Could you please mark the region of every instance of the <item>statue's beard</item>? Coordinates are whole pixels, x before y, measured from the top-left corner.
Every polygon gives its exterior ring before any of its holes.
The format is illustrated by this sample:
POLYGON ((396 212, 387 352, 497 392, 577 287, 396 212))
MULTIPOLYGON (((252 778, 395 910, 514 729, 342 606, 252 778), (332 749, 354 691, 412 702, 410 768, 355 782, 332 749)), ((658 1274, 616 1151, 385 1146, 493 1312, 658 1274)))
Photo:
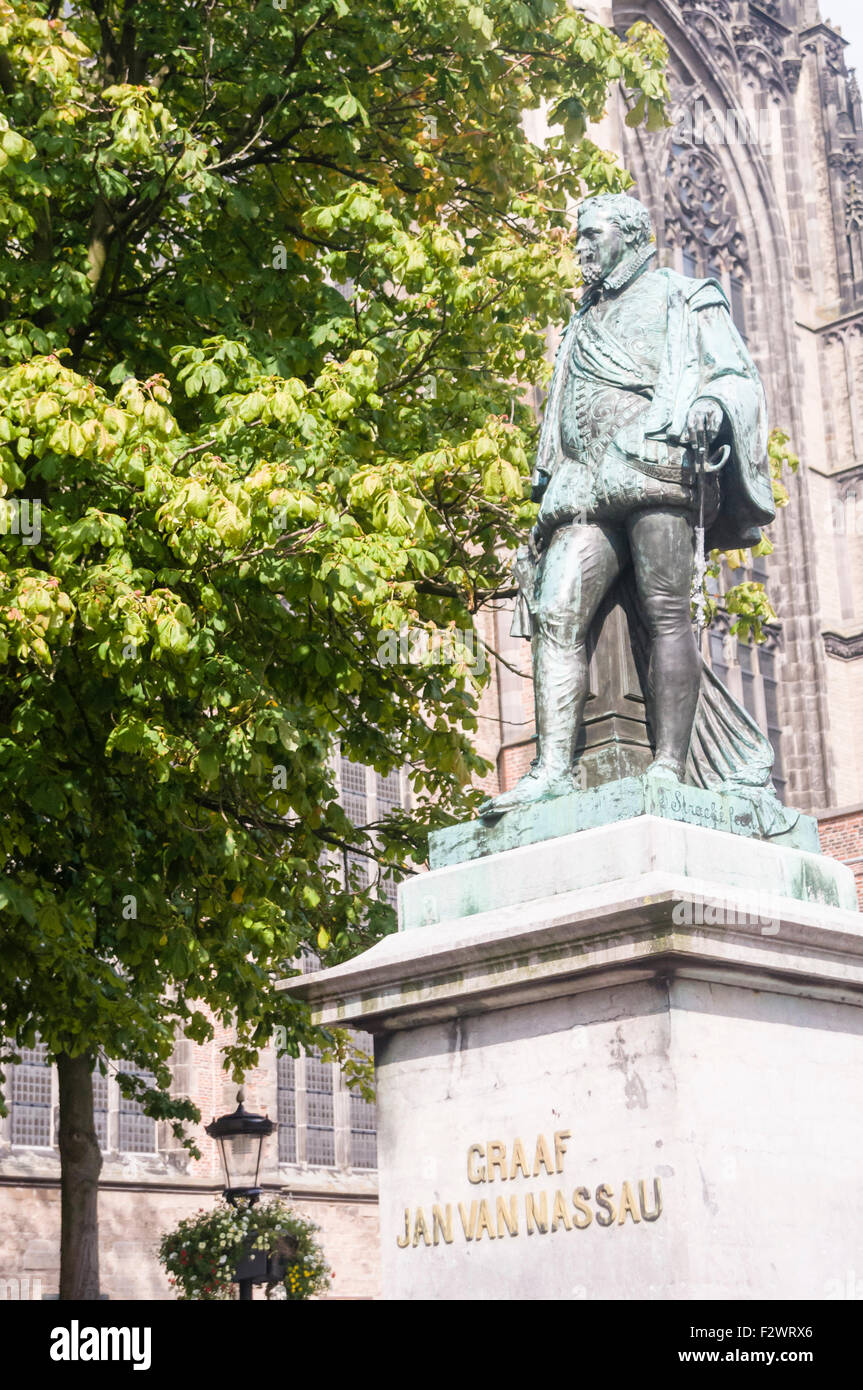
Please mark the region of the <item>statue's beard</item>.
POLYGON ((604 272, 597 263, 582 265, 582 274, 585 290, 594 293, 601 289, 616 290, 626 285, 656 252, 655 242, 647 242, 627 249, 609 270, 604 272))

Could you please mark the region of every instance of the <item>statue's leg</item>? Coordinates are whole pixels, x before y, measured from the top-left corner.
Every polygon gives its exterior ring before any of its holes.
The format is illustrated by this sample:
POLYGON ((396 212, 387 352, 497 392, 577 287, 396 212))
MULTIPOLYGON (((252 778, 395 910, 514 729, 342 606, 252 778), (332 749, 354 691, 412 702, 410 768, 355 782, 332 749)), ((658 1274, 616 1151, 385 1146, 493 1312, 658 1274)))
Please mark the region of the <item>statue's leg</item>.
POLYGON ((656 742, 654 770, 682 780, 700 688, 701 664, 691 620, 690 599, 694 557, 694 527, 690 515, 681 509, 652 508, 632 514, 627 523, 639 599, 651 639, 648 679, 648 696, 656 742))
POLYGON ((539 764, 557 773, 570 774, 576 738, 588 692, 588 665, 586 642, 595 613, 626 558, 625 544, 617 528, 594 523, 568 526, 555 532, 544 560, 537 590, 534 613, 537 632, 533 640, 533 656, 539 764))
POLYGON ((541 561, 532 608, 535 630, 532 646, 538 746, 538 756, 531 769, 514 788, 482 806, 481 815, 499 814, 522 804, 573 789, 571 772, 576 737, 588 691, 588 666, 586 643, 591 623, 602 600, 628 556, 624 529, 593 523, 564 525, 555 530, 541 561))

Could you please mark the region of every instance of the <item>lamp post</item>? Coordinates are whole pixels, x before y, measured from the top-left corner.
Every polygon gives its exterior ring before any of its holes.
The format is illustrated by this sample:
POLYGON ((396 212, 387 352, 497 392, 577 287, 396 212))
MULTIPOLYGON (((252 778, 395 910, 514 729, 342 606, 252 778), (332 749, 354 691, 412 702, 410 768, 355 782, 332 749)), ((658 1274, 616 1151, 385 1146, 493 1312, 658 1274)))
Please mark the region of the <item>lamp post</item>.
MULTIPOLYGON (((259 1199, 261 1191, 258 1181, 263 1140, 271 1135, 275 1127, 273 1121, 265 1116, 247 1112, 244 1107, 244 1087, 237 1092, 238 1105, 235 1112, 216 1118, 206 1128, 206 1133, 219 1142, 226 1183, 224 1194, 231 1205, 244 1198, 251 1206, 259 1199)), ((239 1295, 240 1301, 251 1301, 254 1278, 253 1255, 241 1264, 242 1278, 238 1270, 239 1295), (245 1274, 244 1265, 249 1267, 249 1273, 245 1274)))

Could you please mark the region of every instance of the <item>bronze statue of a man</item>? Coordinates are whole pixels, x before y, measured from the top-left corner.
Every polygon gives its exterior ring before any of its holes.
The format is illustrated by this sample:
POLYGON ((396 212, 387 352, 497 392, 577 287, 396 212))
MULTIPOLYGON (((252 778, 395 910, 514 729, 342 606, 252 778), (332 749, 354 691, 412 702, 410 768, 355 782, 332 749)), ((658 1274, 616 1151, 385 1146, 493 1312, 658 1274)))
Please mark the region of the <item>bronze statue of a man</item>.
MULTIPOLYGON (((516 568, 527 622, 520 635, 532 636, 538 751, 531 769, 512 790, 485 804, 481 814, 492 815, 573 789, 573 756, 588 689, 587 641, 593 618, 610 587, 630 566, 649 655, 646 693, 656 752, 646 776, 683 781, 706 676, 690 619, 695 537, 700 515, 709 548, 753 545, 775 513, 767 457, 766 405, 757 370, 732 320, 720 283, 651 267, 655 241, 647 208, 628 195, 599 195, 581 204, 576 245, 585 284, 584 295, 561 340, 543 422, 533 480, 533 497, 542 502, 528 551, 516 568)), ((742 741, 725 761, 710 752, 690 779, 704 785, 767 782, 772 758, 748 717, 713 678, 704 703, 716 705, 717 687, 733 707, 742 741)))

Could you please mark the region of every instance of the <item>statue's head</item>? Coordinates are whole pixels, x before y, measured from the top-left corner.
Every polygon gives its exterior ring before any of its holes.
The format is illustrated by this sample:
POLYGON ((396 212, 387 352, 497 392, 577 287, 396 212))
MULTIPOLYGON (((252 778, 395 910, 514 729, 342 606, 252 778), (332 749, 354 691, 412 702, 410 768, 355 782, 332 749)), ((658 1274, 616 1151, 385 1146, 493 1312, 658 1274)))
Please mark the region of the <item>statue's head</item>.
POLYGON ((601 194, 585 200, 579 207, 576 249, 580 262, 585 286, 589 288, 602 282, 613 282, 614 272, 617 266, 632 253, 646 252, 653 245, 654 237, 649 212, 642 203, 626 194, 601 194))

